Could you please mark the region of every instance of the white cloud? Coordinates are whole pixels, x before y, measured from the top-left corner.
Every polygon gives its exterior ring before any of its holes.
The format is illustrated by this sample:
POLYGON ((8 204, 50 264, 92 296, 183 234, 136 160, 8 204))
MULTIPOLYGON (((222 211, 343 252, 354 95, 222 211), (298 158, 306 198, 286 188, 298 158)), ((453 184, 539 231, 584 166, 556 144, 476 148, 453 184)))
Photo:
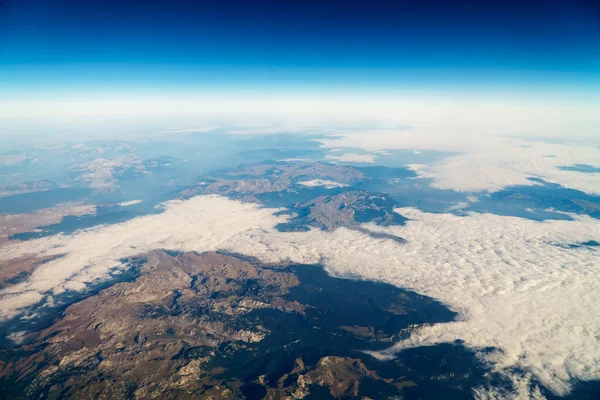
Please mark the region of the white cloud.
POLYGON ((468 202, 459 202, 455 204, 447 208, 446 207, 446 211, 452 211, 461 210, 470 206, 468 202))
MULTIPOLYGON (((466 134, 520 136, 597 138, 599 118, 597 111, 600 99, 596 94, 575 93, 562 90, 551 93, 467 93, 448 90, 435 92, 407 91, 395 96, 383 93, 343 92, 292 94, 288 91, 262 95, 217 90, 193 96, 180 93, 157 93, 138 96, 134 93, 121 93, 114 97, 76 93, 66 96, 39 96, 17 99, 0 99, 0 120, 15 121, 66 118, 126 117, 136 119, 142 116, 156 118, 180 118, 231 117, 260 122, 264 126, 266 121, 295 121, 291 126, 300 125, 306 128, 332 126, 331 121, 360 126, 360 122, 378 121, 377 126, 409 126, 436 130, 440 133, 456 137, 466 134)), ((275 132, 298 132, 283 126, 279 129, 271 124, 275 132)), ((186 125, 194 127, 193 122, 202 127, 208 122, 189 121, 186 125)))
MULTIPOLYGON (((467 345, 475 348, 496 347, 502 351, 486 356, 503 372, 515 366, 527 369, 535 378, 559 393, 567 393, 573 379, 600 379, 600 274, 600 251, 589 248, 569 248, 566 244, 596 240, 600 237, 600 221, 574 215, 575 220, 538 222, 517 218, 486 214, 469 214, 464 217, 447 214, 429 214, 410 208, 396 210, 410 219, 405 226, 384 228, 368 225, 369 230, 386 232, 407 239, 407 244, 399 245, 393 241, 377 239, 353 230, 339 229, 334 232, 312 231, 281 233, 272 228, 286 218, 271 215, 275 211, 214 196, 198 196, 186 201, 169 202, 165 213, 136 218, 125 223, 85 230, 70 236, 60 235, 4 246, 0 259, 11 259, 30 253, 38 255, 67 254, 61 258, 45 264, 34 271, 29 280, 0 291, 0 309, 4 318, 24 312, 46 292, 59 293, 67 289, 80 290, 95 279, 105 277, 109 269, 119 265, 118 259, 159 248, 189 251, 203 251, 221 248, 259 257, 265 261, 290 260, 301 263, 324 263, 332 274, 385 281, 441 300, 460 315, 457 321, 423 328, 396 349, 463 339, 467 345)), ((522 384, 522 397, 527 399, 529 385, 522 384)))
POLYGON ((142 200, 138 199, 136 200, 134 200, 122 202, 118 204, 119 206, 124 207, 125 207, 142 203, 142 200))
POLYGON ((335 181, 318 179, 312 179, 314 180, 304 181, 298 182, 298 184, 309 187, 315 187, 322 186, 326 188, 326 189, 330 189, 340 187, 344 187, 348 186, 347 184, 343 184, 335 181))
POLYGON ((385 149, 412 149, 445 151, 460 154, 448 156, 434 165, 415 164, 408 166, 422 177, 433 178, 433 187, 461 191, 496 191, 510 185, 531 185, 536 184, 526 178, 538 177, 550 182, 592 194, 600 194, 600 174, 589 174, 573 171, 563 171, 556 167, 578 164, 597 165, 600 159, 600 147, 582 143, 549 143, 470 134, 458 135, 443 134, 432 131, 416 129, 414 130, 379 130, 345 134, 337 138, 317 140, 326 148, 345 147, 373 151, 385 149))
POLYGON ((21 344, 25 338, 25 336, 27 332, 25 331, 17 331, 19 332, 15 332, 7 336, 7 338, 17 344, 21 344))
POLYGON ((41 301, 45 293, 59 294, 67 290, 81 290, 97 279, 105 278, 111 269, 120 266, 119 259, 159 248, 192 251, 204 251, 216 249, 233 236, 250 229, 265 229, 283 221, 283 217, 272 216, 274 209, 260 209, 255 205, 240 203, 215 196, 203 196, 184 201, 171 201, 166 203, 166 209, 163 213, 139 217, 123 223, 83 230, 69 236, 59 235, 6 245, 1 249, 0 260, 11 260, 27 254, 42 256, 65 254, 67 255, 38 267, 25 282, 10 286, 0 291, 0 319, 5 319, 19 314, 26 307, 41 301))
MULTIPOLYGON (((391 241, 378 240, 351 230, 340 229, 332 233, 317 231, 281 234, 266 233, 249 237, 242 235, 229 245, 233 249, 272 261, 288 258, 297 262, 312 263, 323 261, 331 273, 385 281, 439 299, 461 314, 458 321, 424 328, 399 347, 449 342, 461 339, 474 348, 496 347, 502 351, 491 357, 501 372, 517 365, 531 371, 534 377, 558 393, 568 392, 572 379, 600 379, 600 309, 596 306, 600 300, 600 252, 592 249, 574 249, 553 245, 580 242, 600 237, 600 222, 585 216, 573 221, 537 222, 523 219, 486 214, 472 214, 462 217, 446 214, 427 214, 414 209, 400 209, 400 213, 411 219, 406 226, 389 228, 368 227, 374 230, 381 230, 408 239, 402 247, 391 241)), ((528 392, 520 395, 528 399, 528 392)))

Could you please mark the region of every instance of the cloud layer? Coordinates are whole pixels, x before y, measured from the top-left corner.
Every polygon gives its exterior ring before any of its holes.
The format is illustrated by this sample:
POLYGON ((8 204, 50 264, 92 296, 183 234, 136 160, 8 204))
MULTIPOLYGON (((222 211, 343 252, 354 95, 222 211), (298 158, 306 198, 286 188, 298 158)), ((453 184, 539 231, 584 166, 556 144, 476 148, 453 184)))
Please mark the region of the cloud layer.
POLYGON ((345 184, 330 180, 316 179, 312 179, 314 180, 302 181, 298 182, 298 184, 309 187, 320 187, 318 186, 325 187, 326 189, 330 189, 340 187, 346 187, 350 185, 346 184, 345 184))
MULTIPOLYGON (((225 249, 256 256, 266 261, 290 260, 301 263, 323 262, 333 274, 386 281, 441 300, 461 314, 457 322, 423 328, 396 349, 463 339, 469 347, 482 348, 492 346, 502 351, 487 356, 503 371, 510 371, 512 367, 526 368, 538 380, 558 393, 567 393, 573 379, 600 379, 600 268, 600 252, 590 247, 571 248, 567 245, 600 239, 600 221, 574 215, 575 221, 552 221, 540 222, 488 214, 469 214, 463 217, 447 214, 428 214, 409 207, 397 211, 411 219, 405 226, 383 228, 368 224, 366 228, 406 238, 407 244, 402 244, 342 228, 332 232, 319 231, 281 233, 272 228, 286 218, 273 216, 274 210, 240 203, 217 196, 198 196, 186 201, 169 202, 164 213, 136 218, 125 223, 85 230, 70 236, 60 235, 13 244, 3 248, 2 259, 30 254, 41 255, 63 254, 67 256, 40 266, 27 281, 0 291, 0 309, 4 318, 27 313, 27 307, 42 299, 69 290, 80 290, 96 279, 104 277, 122 258, 158 248, 191 251, 225 249)), ((523 398, 529 396, 528 385, 523 385, 523 398)))
POLYGON ((404 130, 380 130, 349 133, 330 139, 319 140, 324 147, 331 148, 343 147, 348 148, 357 148, 369 151, 404 149, 443 151, 458 154, 452 155, 433 165, 418 165, 419 176, 433 178, 433 187, 463 191, 496 191, 508 186, 534 184, 526 178, 538 177, 550 182, 591 194, 600 194, 600 174, 562 170, 558 167, 579 164, 587 164, 595 166, 600 162, 600 147, 591 144, 573 143, 549 143, 497 137, 466 133, 461 135, 446 134, 435 129, 416 129, 404 130))
POLYGON ((203 196, 184 201, 171 201, 166 204, 166 209, 163 213, 139 217, 123 223, 86 229, 70 236, 58 235, 4 246, 0 255, 0 260, 8 260, 27 255, 46 256, 65 254, 65 256, 43 265, 35 270, 27 281, 0 290, 0 319, 6 319, 22 313, 27 307, 67 290, 82 290, 98 279, 106 278, 112 269, 121 265, 119 259, 143 253, 150 250, 159 248, 200 252, 217 249, 234 236, 249 229, 265 229, 284 221, 283 217, 276 217, 271 214, 278 210, 260 209, 255 205, 244 204, 215 196, 203 196))
MULTIPOLYGON (((330 234, 318 231, 302 233, 256 235, 252 237, 238 236, 230 248, 270 260, 287 258, 306 263, 323 261, 331 273, 385 281, 441 300, 460 313, 460 321, 424 328, 397 348, 451 341, 462 339, 470 346, 481 348, 492 346, 502 350, 492 356, 499 369, 508 371, 511 367, 522 367, 533 373, 535 378, 558 393, 567 393, 573 379, 587 380, 600 378, 600 309, 596 306, 600 300, 600 252, 589 248, 572 249, 564 245, 600 237, 600 223, 590 218, 579 218, 575 221, 536 222, 524 219, 486 214, 473 214, 463 217, 447 214, 430 214, 408 208, 397 210, 410 219, 406 226, 386 228, 368 226, 372 230, 378 230, 405 238, 408 242, 402 246, 390 241, 372 238, 354 231, 340 229, 330 234)), ((521 394, 527 398, 529 392, 521 394)))

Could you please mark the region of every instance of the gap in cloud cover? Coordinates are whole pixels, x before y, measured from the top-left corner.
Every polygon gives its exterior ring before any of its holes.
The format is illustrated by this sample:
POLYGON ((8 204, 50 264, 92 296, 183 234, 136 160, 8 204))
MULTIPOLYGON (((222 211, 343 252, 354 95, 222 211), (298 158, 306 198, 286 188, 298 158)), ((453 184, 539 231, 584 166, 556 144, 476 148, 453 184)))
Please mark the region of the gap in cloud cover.
MULTIPOLYGON (((600 315, 596 312, 600 291, 600 253, 591 246, 569 246, 574 243, 590 243, 600 237, 600 222, 585 216, 573 216, 573 221, 553 221, 539 222, 497 215, 472 213, 465 216, 425 213, 411 207, 395 210, 410 219, 404 226, 384 227, 369 224, 363 225, 368 231, 385 234, 380 236, 343 228, 328 232, 315 229, 305 232, 278 232, 274 226, 287 220, 286 216, 272 214, 280 210, 259 207, 215 196, 198 196, 188 200, 167 202, 165 212, 136 218, 123 223, 84 230, 69 236, 58 235, 9 245, 1 259, 6 260, 29 255, 62 256, 38 267, 25 281, 9 286, 0 291, 3 319, 26 316, 54 305, 53 298, 69 292, 86 291, 100 280, 107 279, 115 268, 126 268, 119 260, 159 248, 184 251, 228 250, 257 257, 266 262, 290 261, 305 264, 323 263, 331 273, 341 276, 385 281, 440 300, 460 314, 458 321, 422 328, 391 351, 398 351, 407 347, 463 340, 467 346, 477 349, 496 348, 496 352, 483 351, 482 356, 499 371, 517 378, 515 367, 531 373, 533 379, 559 394, 568 394, 574 381, 600 379, 597 331, 600 327, 600 315), (388 240, 389 236, 406 238, 406 244, 388 240)), ((526 384, 519 395, 523 398, 531 394, 526 384)))
POLYGON ((22 232, 3 236, 0 263, 19 271, 0 287, 0 335, 17 344, 44 314, 54 318, 65 304, 90 295, 103 286, 131 278, 125 259, 158 249, 201 252, 220 249, 275 262, 319 263, 337 277, 383 281, 438 299, 459 316, 456 320, 406 332, 404 340, 375 356, 393 358, 400 351, 461 341, 491 368, 515 382, 515 393, 496 393, 497 388, 477 387, 472 395, 479 398, 536 398, 575 394, 579 382, 600 382, 600 131, 600 2, 591 0, 427 0, 414 1, 148 0, 0 0, 0 182, 7 197, 0 200, 0 210, 22 214, 3 218, 22 232), (322 169, 292 178, 266 172, 308 161, 350 174, 323 175, 322 169), (245 203, 214 195, 163 202, 200 193, 209 184, 215 192, 264 204, 245 203), (81 202, 83 209, 65 211, 66 200, 81 202), (310 228, 310 221, 324 222, 329 231, 310 228), (258 163, 236 172, 229 169, 240 163, 258 163), (179 166, 160 173, 157 167, 177 162, 179 166), (254 193, 229 191, 254 185, 254 193), (363 224, 364 219, 393 225, 363 224), (280 192, 270 190, 287 179, 280 192))

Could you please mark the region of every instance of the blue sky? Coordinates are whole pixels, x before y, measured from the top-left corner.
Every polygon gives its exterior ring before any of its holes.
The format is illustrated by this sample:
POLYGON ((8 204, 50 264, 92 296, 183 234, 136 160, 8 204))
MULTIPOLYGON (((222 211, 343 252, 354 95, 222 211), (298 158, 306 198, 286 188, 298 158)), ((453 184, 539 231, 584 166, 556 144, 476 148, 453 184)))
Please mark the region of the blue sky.
POLYGON ((257 88, 305 91, 318 87, 395 89, 445 87, 455 90, 462 87, 566 87, 586 90, 600 82, 600 6, 598 2, 578 0, 560 1, 431 1, 227 1, 167 1, 7 0, 0 7, 0 86, 4 93, 41 95, 64 92, 116 91, 145 92, 165 89, 191 91, 201 88, 251 90, 257 88))

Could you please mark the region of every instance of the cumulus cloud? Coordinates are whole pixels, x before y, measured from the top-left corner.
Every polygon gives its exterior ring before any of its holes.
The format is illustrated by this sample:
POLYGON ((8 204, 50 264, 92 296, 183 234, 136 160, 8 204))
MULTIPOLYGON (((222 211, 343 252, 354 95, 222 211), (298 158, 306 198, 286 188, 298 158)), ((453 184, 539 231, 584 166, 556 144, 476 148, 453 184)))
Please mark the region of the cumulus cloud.
POLYGON ((435 130, 419 129, 409 130, 382 130, 355 132, 344 134, 337 137, 317 140, 326 148, 346 147, 373 151, 391 149, 410 149, 442 151, 459 154, 450 155, 434 165, 414 164, 410 166, 420 177, 433 178, 433 187, 463 191, 496 191, 510 185, 530 185, 534 183, 526 178, 535 177, 570 188, 593 194, 600 194, 600 175, 564 170, 558 168, 565 165, 586 164, 595 165, 600 158, 600 148, 594 145, 579 143, 551 143, 468 134, 457 135, 441 134, 435 130))
MULTIPOLYGON (((291 260, 300 263, 323 263, 332 274, 384 281, 439 299, 459 313, 458 321, 422 328, 387 354, 409 347, 461 340, 473 348, 495 347, 501 351, 486 355, 499 370, 507 373, 517 366, 529 371, 533 378, 558 393, 567 393, 574 379, 585 380, 600 378, 600 278, 600 252, 590 247, 570 248, 568 244, 597 240, 600 236, 600 222, 589 217, 573 216, 574 221, 553 221, 539 222, 504 216, 470 213, 462 217, 449 214, 430 214, 411 208, 395 210, 410 219, 405 226, 391 227, 366 226, 370 231, 383 232, 405 238, 408 242, 402 245, 343 228, 334 231, 280 232, 272 228, 287 217, 273 215, 274 210, 237 202, 216 196, 199 196, 189 200, 168 202, 164 213, 136 218, 124 223, 85 230, 70 236, 55 236, 14 244, 3 249, 2 258, 18 257, 30 253, 38 255, 66 254, 65 256, 41 266, 25 282, 5 288, 0 293, 0 309, 4 318, 23 313, 42 296, 81 289, 119 264, 119 259, 159 248, 189 251, 224 249, 255 256, 265 261, 291 260)), ((528 384, 519 384, 524 398, 531 395, 528 384)))
POLYGON ((340 187, 344 187, 348 186, 347 184, 343 184, 335 181, 318 179, 312 179, 314 180, 304 181, 298 182, 298 184, 309 187, 316 187, 321 186, 327 188, 325 189, 330 189, 340 187))
POLYGON ((127 201, 119 203, 117 204, 122 207, 126 207, 142 203, 142 200, 138 199, 136 200, 127 201))
POLYGON ((464 209, 470 206, 468 202, 459 202, 455 204, 447 208, 446 207, 446 211, 455 211, 464 209))
POLYGON ((272 215, 275 210, 259 209, 256 205, 244 204, 214 196, 203 196, 184 201, 171 201, 166 204, 166 209, 163 213, 139 217, 123 223, 83 230, 69 236, 59 235, 23 242, 5 245, 0 254, 0 260, 11 260, 25 255, 46 256, 65 254, 65 256, 38 267, 25 282, 10 286, 0 291, 0 319, 6 319, 22 313, 26 308, 43 300, 45 295, 53 296, 68 290, 83 290, 92 282, 106 277, 112 269, 121 265, 119 258, 132 256, 157 248, 191 251, 206 251, 216 249, 232 237, 246 230, 267 228, 285 220, 272 215))
POLYGON ((332 233, 313 231, 305 233, 242 235, 228 245, 233 249, 272 261, 285 258, 305 263, 323 261, 331 273, 344 276, 352 276, 385 281, 441 300, 460 314, 459 321, 423 328, 391 352, 410 346, 427 345, 461 339, 474 348, 496 347, 502 351, 494 353, 492 360, 500 371, 509 371, 513 367, 522 367, 531 372, 536 379, 558 393, 567 393, 573 379, 587 380, 600 378, 600 309, 596 306, 600 300, 600 252, 592 249, 572 249, 555 244, 580 242, 600 237, 600 222, 587 217, 577 217, 577 221, 557 221, 539 222, 487 214, 473 214, 463 217, 446 214, 427 214, 411 208, 397 210, 410 219, 406 226, 385 228, 370 226, 370 230, 378 230, 408 239, 402 247, 391 241, 379 240, 351 230, 339 229, 332 233))

